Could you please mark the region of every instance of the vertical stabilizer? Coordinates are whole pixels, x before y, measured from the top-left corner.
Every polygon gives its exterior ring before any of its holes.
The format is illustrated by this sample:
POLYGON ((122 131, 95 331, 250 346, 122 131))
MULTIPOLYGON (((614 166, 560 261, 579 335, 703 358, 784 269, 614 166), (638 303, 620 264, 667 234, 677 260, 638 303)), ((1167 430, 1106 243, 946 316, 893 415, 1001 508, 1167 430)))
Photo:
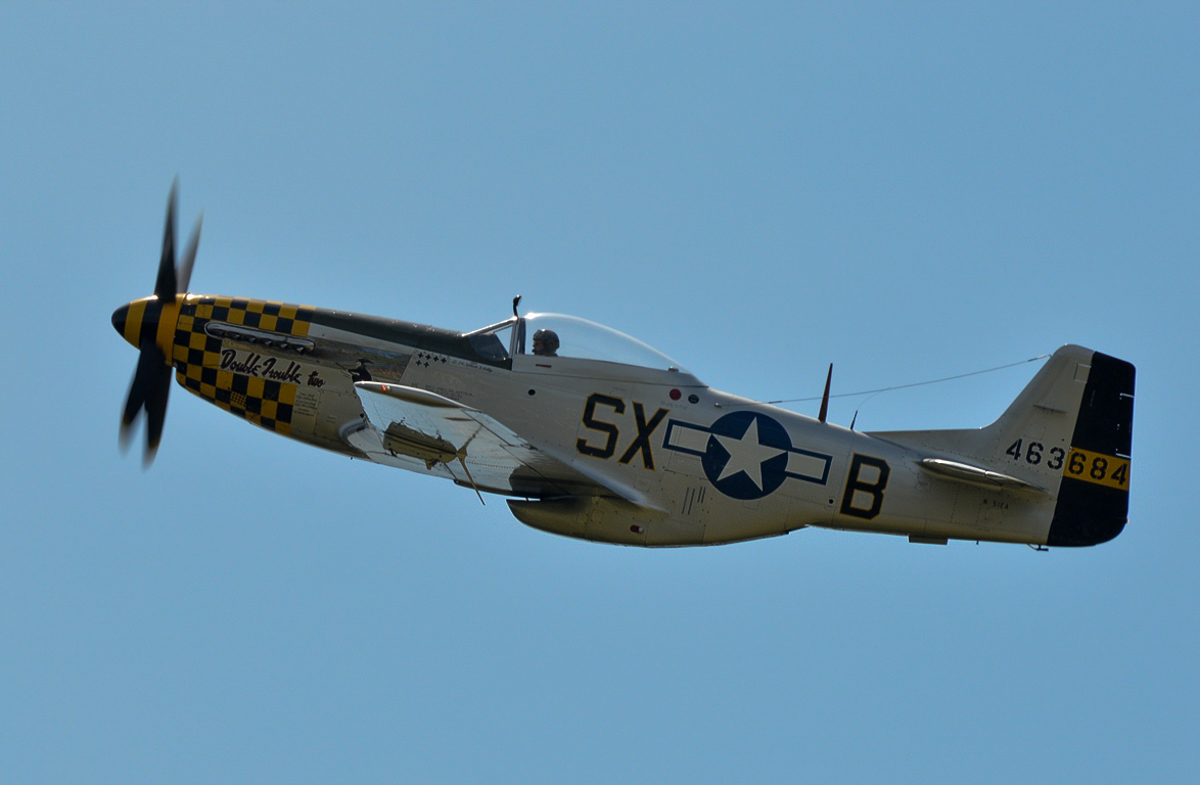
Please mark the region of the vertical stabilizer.
MULTIPOLYGON (((959 470, 959 479, 968 482, 994 472, 1050 494, 1055 503, 1044 543, 1057 546, 1085 546, 1103 543, 1119 535, 1128 519, 1135 367, 1128 362, 1073 344, 1058 349, 996 422, 982 429, 880 432, 870 434, 917 450, 924 456, 967 464, 959 470)), ((942 460, 925 463, 930 471, 943 465, 942 460)))

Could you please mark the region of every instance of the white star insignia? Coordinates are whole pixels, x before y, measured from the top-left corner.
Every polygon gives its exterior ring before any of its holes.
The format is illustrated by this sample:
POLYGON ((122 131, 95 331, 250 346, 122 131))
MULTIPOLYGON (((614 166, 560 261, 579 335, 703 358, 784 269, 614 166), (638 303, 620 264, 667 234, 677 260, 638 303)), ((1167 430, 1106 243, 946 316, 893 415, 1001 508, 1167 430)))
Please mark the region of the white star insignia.
POLYGON ((729 454, 729 458, 717 480, 719 482, 740 472, 745 473, 761 492, 763 487, 761 467, 763 463, 785 452, 784 450, 761 444, 759 440, 758 418, 754 417, 741 437, 736 438, 720 435, 714 436, 729 454))

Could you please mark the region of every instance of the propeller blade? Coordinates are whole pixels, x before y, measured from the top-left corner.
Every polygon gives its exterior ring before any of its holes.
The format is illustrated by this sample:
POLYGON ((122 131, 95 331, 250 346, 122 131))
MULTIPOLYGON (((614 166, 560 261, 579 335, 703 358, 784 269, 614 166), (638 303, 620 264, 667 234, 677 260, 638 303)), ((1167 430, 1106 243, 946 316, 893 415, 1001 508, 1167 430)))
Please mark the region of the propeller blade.
MULTIPOLYGON (((146 417, 146 444, 142 463, 146 468, 153 462, 162 437, 173 371, 165 353, 172 349, 160 347, 154 339, 167 303, 174 304, 178 293, 187 291, 198 248, 203 216, 199 218, 177 267, 176 262, 177 198, 178 180, 172 183, 169 193, 162 248, 153 299, 148 299, 140 312, 138 329, 143 337, 140 342, 138 361, 122 413, 119 440, 122 450, 127 452, 137 420, 144 410, 146 417)), ((127 305, 114 311, 113 324, 124 337, 131 306, 127 305)), ((166 312, 176 316, 178 310, 173 308, 166 312)))
POLYGON ((147 442, 143 463, 147 467, 153 462, 162 434, 170 388, 172 368, 166 364, 163 352, 151 339, 143 343, 139 356, 139 360, 122 415, 119 438, 122 451, 127 451, 131 441, 135 423, 144 408, 147 416, 146 423, 147 442))
POLYGON ((186 293, 189 289, 190 281, 201 233, 203 218, 203 212, 201 212, 183 255, 180 260, 178 274, 177 289, 178 293, 186 293))
POLYGON ((172 185, 169 195, 162 250, 154 292, 160 302, 173 301, 177 290, 175 241, 176 225, 177 179, 172 185))
POLYGON ((133 423, 141 409, 145 396, 138 392, 137 376, 135 371, 122 416, 119 431, 119 445, 123 454, 127 453, 132 440, 133 429, 133 423))
POLYGON ((144 407, 148 409, 153 398, 162 396, 156 390, 159 384, 158 378, 160 374, 159 368, 165 368, 165 360, 161 351, 151 339, 142 344, 138 361, 122 415, 120 433, 120 440, 123 450, 127 449, 131 439, 134 423, 144 407))
POLYGON ((154 370, 153 364, 157 359, 152 355, 158 351, 152 341, 144 342, 139 354, 139 359, 127 398, 122 418, 122 426, 128 426, 132 425, 147 399, 150 388, 154 370))
POLYGON ((162 436, 169 396, 171 382, 172 368, 164 364, 160 364, 155 373, 152 390, 146 401, 147 423, 147 442, 142 465, 147 468, 153 463, 162 436))

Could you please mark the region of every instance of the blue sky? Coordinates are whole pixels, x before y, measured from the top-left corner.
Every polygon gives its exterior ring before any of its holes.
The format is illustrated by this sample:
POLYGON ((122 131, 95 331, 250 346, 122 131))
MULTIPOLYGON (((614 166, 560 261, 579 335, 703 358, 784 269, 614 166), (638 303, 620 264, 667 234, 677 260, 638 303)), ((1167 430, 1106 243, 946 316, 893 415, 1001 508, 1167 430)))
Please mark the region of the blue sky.
MULTIPOLYGON (((1198 523, 1192 498, 1200 244, 1200 15, 1193 4, 519 4, 469 5, 25 4, 0 11, 0 247, 8 362, 0 563, 0 779, 13 782, 642 781, 1179 781, 1198 777, 1198 523), (579 314, 632 334, 678 359, 712 386, 765 400, 817 395, 833 361, 835 394, 922 381, 1025 360, 1074 341, 1138 365, 1131 524, 1112 544, 1079 551, 985 545, 914 546, 899 538, 815 531, 722 548, 650 551, 587 544, 535 532, 455 486, 293 445, 174 390, 163 446, 151 471, 117 451, 117 418, 137 357, 108 325, 114 307, 152 291, 166 191, 179 175, 183 231, 203 207, 206 225, 191 289, 340 308, 469 330, 503 318, 518 292, 529 309, 579 314)), ((834 401, 830 419, 868 429, 982 426, 996 416, 1035 371, 1026 365, 944 384, 834 401)))

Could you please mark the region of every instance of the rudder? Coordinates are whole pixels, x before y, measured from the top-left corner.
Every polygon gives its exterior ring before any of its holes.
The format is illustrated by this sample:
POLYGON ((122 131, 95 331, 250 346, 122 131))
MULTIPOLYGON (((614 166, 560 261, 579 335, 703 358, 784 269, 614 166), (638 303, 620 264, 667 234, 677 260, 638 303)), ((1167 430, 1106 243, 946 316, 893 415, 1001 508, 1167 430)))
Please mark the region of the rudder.
POLYGON ((1122 532, 1128 517, 1135 369, 1131 363, 1094 351, 1088 376, 1071 441, 1053 518, 1047 539, 1047 545, 1073 547, 1094 545, 1109 541, 1122 532))

